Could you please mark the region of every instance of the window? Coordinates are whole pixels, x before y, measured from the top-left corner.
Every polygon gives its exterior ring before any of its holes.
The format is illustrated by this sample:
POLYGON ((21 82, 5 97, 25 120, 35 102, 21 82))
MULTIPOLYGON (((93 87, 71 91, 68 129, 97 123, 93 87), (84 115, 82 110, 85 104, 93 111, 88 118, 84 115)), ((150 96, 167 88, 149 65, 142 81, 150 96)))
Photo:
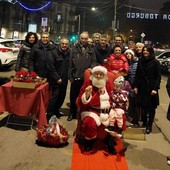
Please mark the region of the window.
POLYGON ((61 14, 57 14, 57 22, 61 22, 62 21, 62 17, 61 14))

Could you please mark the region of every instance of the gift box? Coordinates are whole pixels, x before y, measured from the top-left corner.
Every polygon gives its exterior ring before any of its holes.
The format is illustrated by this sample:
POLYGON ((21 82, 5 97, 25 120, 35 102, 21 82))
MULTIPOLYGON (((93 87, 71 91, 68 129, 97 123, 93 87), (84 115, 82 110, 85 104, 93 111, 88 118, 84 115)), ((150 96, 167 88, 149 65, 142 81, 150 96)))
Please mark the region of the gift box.
POLYGON ((44 84, 45 83, 47 79, 45 77, 44 79, 40 77, 34 72, 28 72, 28 70, 22 69, 21 70, 15 73, 15 76, 11 76, 12 86, 17 88, 21 88, 34 89, 42 84, 44 84))
POLYGON ((21 88, 34 89, 40 85, 40 83, 36 82, 18 82, 12 81, 12 86, 17 88, 21 88))

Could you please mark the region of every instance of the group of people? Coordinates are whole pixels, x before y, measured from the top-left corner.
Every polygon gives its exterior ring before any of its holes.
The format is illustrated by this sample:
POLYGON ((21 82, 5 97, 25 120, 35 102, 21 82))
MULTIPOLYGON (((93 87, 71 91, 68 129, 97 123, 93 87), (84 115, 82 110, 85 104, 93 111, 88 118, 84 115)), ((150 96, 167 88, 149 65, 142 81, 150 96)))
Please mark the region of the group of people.
POLYGON ((122 36, 118 35, 115 37, 113 45, 109 44, 107 36, 104 34, 102 35, 98 33, 94 34, 93 43, 91 43, 89 35, 86 31, 80 34, 80 40, 73 47, 69 48, 69 40, 66 38, 62 38, 58 46, 50 42, 49 33, 43 32, 39 41, 35 33, 29 32, 26 36, 25 43, 20 50, 16 66, 16 71, 18 71, 22 68, 27 68, 30 72, 34 71, 41 77, 46 77, 50 85, 52 93, 47 110, 47 119, 49 120, 53 114, 60 118, 61 114, 60 109, 65 99, 68 81, 69 78, 71 84, 70 91, 70 112, 67 119, 69 121, 78 118, 78 132, 85 141, 85 150, 90 151, 98 134, 98 128, 102 125, 107 133, 105 142, 108 147, 108 151, 112 154, 116 154, 116 151, 113 145, 115 142, 115 131, 120 137, 123 129, 124 131, 125 113, 130 117, 133 124, 138 125, 139 120, 143 122, 143 126, 146 127, 146 133, 148 134, 152 132, 152 126, 155 115, 155 111, 159 103, 159 98, 158 91, 160 87, 161 75, 160 63, 155 58, 152 46, 141 43, 135 43, 129 40, 128 49, 125 48, 122 36), (90 74, 87 81, 85 81, 87 70, 89 70, 90 74), (108 79, 109 73, 113 78, 110 83, 108 79), (127 88, 126 82, 130 86, 127 88))

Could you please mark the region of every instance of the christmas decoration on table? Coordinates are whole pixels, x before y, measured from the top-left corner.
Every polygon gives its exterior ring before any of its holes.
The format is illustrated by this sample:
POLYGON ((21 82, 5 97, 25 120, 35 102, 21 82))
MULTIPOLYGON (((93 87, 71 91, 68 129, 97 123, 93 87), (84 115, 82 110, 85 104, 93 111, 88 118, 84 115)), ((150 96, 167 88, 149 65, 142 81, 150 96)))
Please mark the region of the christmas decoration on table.
POLYGON ((46 127, 44 126, 38 130, 37 135, 37 139, 39 143, 44 144, 48 146, 60 146, 64 144, 65 144, 69 143, 67 141, 69 138, 69 134, 67 130, 61 125, 57 123, 57 118, 56 116, 52 116, 50 120, 49 121, 49 125, 46 127))
POLYGON ((34 88, 39 86, 40 85, 45 83, 47 79, 43 79, 40 77, 34 72, 27 72, 29 71, 25 69, 21 69, 21 70, 16 72, 15 75, 16 76, 11 76, 11 82, 12 80, 13 87, 23 88, 27 88, 34 89, 34 88))

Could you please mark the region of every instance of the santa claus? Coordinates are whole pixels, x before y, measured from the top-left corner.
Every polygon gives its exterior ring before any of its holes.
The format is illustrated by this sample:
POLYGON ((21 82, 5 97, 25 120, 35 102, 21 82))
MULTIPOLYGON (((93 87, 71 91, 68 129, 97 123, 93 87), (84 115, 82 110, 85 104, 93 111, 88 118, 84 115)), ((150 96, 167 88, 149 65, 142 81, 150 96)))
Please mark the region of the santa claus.
MULTIPOLYGON (((81 129, 82 135, 85 141, 85 150, 89 152, 92 148, 96 138, 97 138, 98 134, 98 128, 99 126, 103 126, 107 127, 109 124, 109 114, 111 105, 110 100, 111 102, 111 96, 112 86, 107 80, 107 69, 102 66, 97 66, 92 69, 90 78, 89 80, 85 82, 80 91, 80 93, 78 99, 78 103, 80 110, 80 118, 82 123, 81 124, 81 129)), ((114 155, 116 152, 114 148, 112 144, 112 148, 111 151, 114 155)))

